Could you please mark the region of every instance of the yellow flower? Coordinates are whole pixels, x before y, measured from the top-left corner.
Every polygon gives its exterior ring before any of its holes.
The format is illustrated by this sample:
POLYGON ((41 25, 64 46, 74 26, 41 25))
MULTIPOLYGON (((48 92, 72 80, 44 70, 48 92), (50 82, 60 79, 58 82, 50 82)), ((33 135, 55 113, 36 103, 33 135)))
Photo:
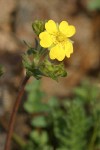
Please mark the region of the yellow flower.
POLYGON ((50 51, 49 55, 51 59, 57 59, 58 61, 62 61, 65 57, 65 56, 69 58, 71 53, 73 53, 73 42, 68 38, 74 35, 76 31, 74 26, 70 25, 67 25, 69 24, 65 21, 62 21, 59 25, 54 22, 53 20, 49 20, 46 24, 45 22, 45 31, 40 33, 39 35, 40 41, 40 45, 45 48, 48 48, 50 51))

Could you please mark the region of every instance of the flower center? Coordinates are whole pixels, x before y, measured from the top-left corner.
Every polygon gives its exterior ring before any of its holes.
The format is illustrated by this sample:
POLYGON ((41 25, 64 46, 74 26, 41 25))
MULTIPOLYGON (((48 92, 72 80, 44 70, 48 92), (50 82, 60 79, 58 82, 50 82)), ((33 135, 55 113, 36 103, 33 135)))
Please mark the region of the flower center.
POLYGON ((67 37, 63 34, 61 32, 57 32, 55 35, 51 35, 51 37, 53 41, 54 44, 60 44, 65 45, 63 44, 67 41, 67 37))
POLYGON ((63 33, 58 32, 56 35, 56 41, 59 43, 61 43, 65 41, 66 39, 65 35, 61 34, 63 33))
POLYGON ((56 40, 59 42, 61 42, 65 41, 65 36, 63 34, 59 33, 56 35, 56 40))

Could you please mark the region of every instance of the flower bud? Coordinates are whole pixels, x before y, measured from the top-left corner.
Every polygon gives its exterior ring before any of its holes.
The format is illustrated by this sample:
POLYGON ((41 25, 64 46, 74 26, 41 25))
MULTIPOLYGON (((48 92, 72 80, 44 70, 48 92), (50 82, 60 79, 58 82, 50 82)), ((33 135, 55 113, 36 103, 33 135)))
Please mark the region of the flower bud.
POLYGON ((45 21, 41 21, 37 20, 33 22, 32 26, 33 30, 36 34, 37 36, 42 32, 45 30, 45 21))

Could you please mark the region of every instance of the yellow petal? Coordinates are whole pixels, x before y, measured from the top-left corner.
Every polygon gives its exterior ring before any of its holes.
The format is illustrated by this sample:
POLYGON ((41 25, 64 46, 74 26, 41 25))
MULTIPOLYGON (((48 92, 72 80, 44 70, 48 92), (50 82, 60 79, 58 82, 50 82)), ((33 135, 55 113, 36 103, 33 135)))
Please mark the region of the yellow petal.
POLYGON ((40 40, 40 44, 42 47, 47 48, 51 46, 53 42, 52 43, 52 39, 50 35, 46 32, 42 32, 42 34, 41 32, 39 36, 40 40))
POLYGON ((67 36, 68 37, 70 37, 74 35, 76 31, 75 27, 71 25, 67 25, 69 24, 65 21, 62 21, 59 26, 59 28, 60 32, 61 32, 67 36))
POLYGON ((56 23, 52 20, 50 20, 45 24, 45 28, 48 33, 53 34, 57 32, 58 31, 56 23))
POLYGON ((59 30, 64 34, 65 34, 65 31, 68 27, 68 22, 64 21, 62 21, 59 26, 59 30))
POLYGON ((75 34, 76 30, 74 26, 70 25, 69 25, 66 31, 66 36, 69 37, 73 36, 75 34))
POLYGON ((52 48, 51 49, 49 55, 51 59, 57 59, 58 61, 62 61, 65 57, 65 51, 62 47, 61 45, 57 45, 52 48))
POLYGON ((45 30, 43 33, 42 31, 39 35, 39 38, 41 39, 45 39, 44 38, 49 36, 49 35, 45 30))
POLYGON ((51 59, 55 59, 56 57, 56 52, 54 48, 52 48, 49 53, 50 60, 51 59))
POLYGON ((69 58, 71 53, 73 53, 73 45, 71 41, 67 41, 67 43, 65 45, 65 55, 69 58))

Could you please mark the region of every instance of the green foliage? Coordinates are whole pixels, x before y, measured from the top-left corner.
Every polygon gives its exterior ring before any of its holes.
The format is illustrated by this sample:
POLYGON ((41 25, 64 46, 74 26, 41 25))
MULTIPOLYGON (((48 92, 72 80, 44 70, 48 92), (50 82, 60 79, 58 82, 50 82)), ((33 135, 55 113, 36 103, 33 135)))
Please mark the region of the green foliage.
POLYGON ((67 120, 66 117, 63 118, 64 126, 62 130, 61 125, 62 121, 56 123, 58 123, 55 127, 56 131, 55 129, 55 134, 58 138, 60 142, 60 146, 63 147, 64 147, 69 150, 82 150, 86 149, 86 145, 87 141, 86 142, 86 137, 85 137, 89 128, 88 123, 89 125, 89 118, 87 118, 86 113, 81 103, 75 100, 71 103, 70 109, 69 107, 67 114, 67 120))
POLYGON ((92 10, 100 10, 100 0, 91 0, 90 2, 89 0, 88 7, 91 11, 92 10))
POLYGON ((32 128, 32 130, 30 133, 28 142, 24 148, 24 150, 34 150, 32 149, 39 150, 91 150, 99 150, 100 148, 100 97, 98 89, 94 86, 90 86, 88 82, 84 82, 79 88, 75 88, 74 93, 74 98, 70 99, 66 99, 61 101, 55 97, 51 97, 45 104, 43 100, 46 98, 46 94, 42 91, 41 92, 40 84, 41 86, 40 81, 34 81, 34 82, 28 85, 26 89, 28 93, 28 97, 26 103, 25 101, 24 107, 27 112, 33 116, 30 120, 30 124, 32 128))

